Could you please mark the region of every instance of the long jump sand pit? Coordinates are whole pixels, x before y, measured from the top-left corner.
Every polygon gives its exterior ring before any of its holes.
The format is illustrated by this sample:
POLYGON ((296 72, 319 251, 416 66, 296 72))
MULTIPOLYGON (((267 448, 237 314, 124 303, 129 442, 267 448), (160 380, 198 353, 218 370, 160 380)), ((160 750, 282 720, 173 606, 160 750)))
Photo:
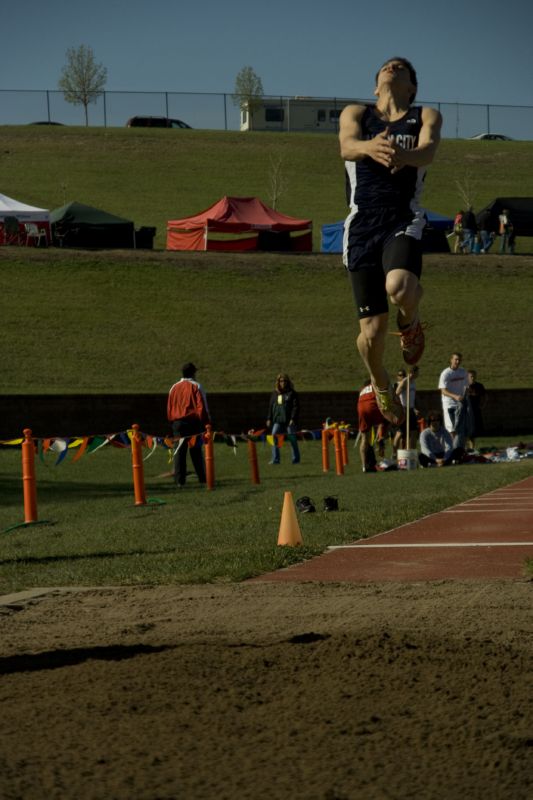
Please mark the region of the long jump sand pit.
POLYGON ((177 587, 143 587, 45 591, 3 598, 0 607, 0 796, 4 800, 81 799, 284 798, 343 800, 392 798, 526 800, 533 793, 532 666, 532 581, 523 580, 356 583, 258 583, 177 587))

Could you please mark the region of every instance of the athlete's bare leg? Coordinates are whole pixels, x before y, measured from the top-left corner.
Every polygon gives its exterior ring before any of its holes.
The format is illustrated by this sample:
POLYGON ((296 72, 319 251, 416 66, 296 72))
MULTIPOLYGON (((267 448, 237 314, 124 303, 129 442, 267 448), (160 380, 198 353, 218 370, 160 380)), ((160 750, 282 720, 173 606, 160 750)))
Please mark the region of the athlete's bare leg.
POLYGON ((381 389, 386 389, 389 383, 388 373, 383 365, 383 359, 388 328, 388 314, 384 313, 376 316, 360 319, 360 332, 357 339, 357 346, 360 354, 367 368, 373 385, 381 389))
POLYGON ((392 303, 398 307, 397 323, 400 335, 400 343, 404 361, 410 365, 418 363, 424 351, 425 343, 424 328, 427 326, 421 324, 418 315, 418 307, 423 291, 416 275, 403 269, 393 269, 386 276, 386 289, 392 303))
POLYGON ((423 292, 422 288, 416 275, 404 269, 394 269, 389 272, 386 277, 386 290, 391 302, 398 307, 398 319, 399 327, 404 328, 410 325, 418 316, 418 308, 423 292))
POLYGON ((388 312, 371 317, 360 319, 360 332, 357 339, 357 345, 361 356, 369 372, 373 386, 377 405, 385 419, 393 424, 398 425, 402 423, 405 416, 405 411, 398 400, 394 395, 388 374, 383 364, 383 359, 388 328, 388 312))
POLYGON ((365 433, 360 433, 360 445, 359 449, 362 467, 364 471, 366 467, 366 451, 369 444, 369 437, 367 432, 363 432, 365 433))

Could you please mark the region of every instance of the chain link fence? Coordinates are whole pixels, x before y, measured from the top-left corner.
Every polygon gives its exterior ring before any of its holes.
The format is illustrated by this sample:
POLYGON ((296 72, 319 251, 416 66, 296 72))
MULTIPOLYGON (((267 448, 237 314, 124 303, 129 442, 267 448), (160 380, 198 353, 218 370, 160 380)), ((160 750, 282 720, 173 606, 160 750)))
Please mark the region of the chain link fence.
MULTIPOLYGON (((230 93, 104 91, 88 108, 90 127, 123 127, 132 116, 162 116, 179 119, 196 129, 238 131, 240 126, 240 111, 230 93)), ((444 138, 466 138, 485 132, 503 134, 519 140, 533 139, 533 106, 451 103, 419 100, 418 104, 439 108, 444 118, 443 133, 444 138)), ((54 122, 69 125, 85 125, 84 106, 68 104, 60 90, 16 90, 0 89, 0 125, 20 125, 38 122, 47 123, 54 122)), ((351 98, 316 98, 333 109, 341 110, 351 98)), ((283 104, 296 98, 276 95, 263 97, 265 101, 283 104)), ((356 102, 374 102, 370 99, 356 102)))

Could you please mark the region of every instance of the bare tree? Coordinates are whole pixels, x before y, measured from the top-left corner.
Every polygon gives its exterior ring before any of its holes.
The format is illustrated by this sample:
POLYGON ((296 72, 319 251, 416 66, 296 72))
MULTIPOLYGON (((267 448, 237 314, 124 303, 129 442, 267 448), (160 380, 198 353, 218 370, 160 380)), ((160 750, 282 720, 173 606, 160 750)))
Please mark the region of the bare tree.
POLYGON ((470 172, 467 171, 463 174, 462 179, 456 179, 455 182, 459 196, 461 199, 463 208, 467 209, 474 206, 474 195, 476 190, 475 183, 470 172))
POLYGON ((69 48, 66 53, 67 62, 62 70, 61 77, 58 83, 59 89, 63 91, 66 102, 76 105, 83 105, 85 114, 85 123, 88 127, 88 104, 96 102, 97 98, 103 93, 107 78, 107 69, 102 65, 95 62, 94 54, 91 46, 81 45, 77 48, 69 48))
POLYGON ((239 106, 241 112, 246 111, 250 116, 250 130, 253 126, 252 123, 254 111, 261 106, 263 92, 262 81, 251 66, 245 66, 238 73, 235 80, 235 90, 232 98, 235 105, 239 106))
POLYGON ((284 155, 279 153, 271 153, 269 159, 269 164, 270 202, 272 208, 276 209, 281 195, 285 193, 288 187, 288 183, 285 172, 284 155))

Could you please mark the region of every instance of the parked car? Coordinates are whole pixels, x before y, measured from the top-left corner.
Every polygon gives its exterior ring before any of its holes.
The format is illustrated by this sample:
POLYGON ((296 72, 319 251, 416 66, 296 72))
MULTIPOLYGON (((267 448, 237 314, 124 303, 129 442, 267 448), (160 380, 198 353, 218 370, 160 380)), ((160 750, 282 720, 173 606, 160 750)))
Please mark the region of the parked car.
POLYGON ((191 129, 191 126, 181 120, 164 117, 152 116, 134 116, 127 121, 127 127, 146 127, 169 128, 191 129))
POLYGON ((508 141, 512 141, 512 137, 500 134, 486 133, 482 133, 468 138, 475 140, 487 140, 508 141))

